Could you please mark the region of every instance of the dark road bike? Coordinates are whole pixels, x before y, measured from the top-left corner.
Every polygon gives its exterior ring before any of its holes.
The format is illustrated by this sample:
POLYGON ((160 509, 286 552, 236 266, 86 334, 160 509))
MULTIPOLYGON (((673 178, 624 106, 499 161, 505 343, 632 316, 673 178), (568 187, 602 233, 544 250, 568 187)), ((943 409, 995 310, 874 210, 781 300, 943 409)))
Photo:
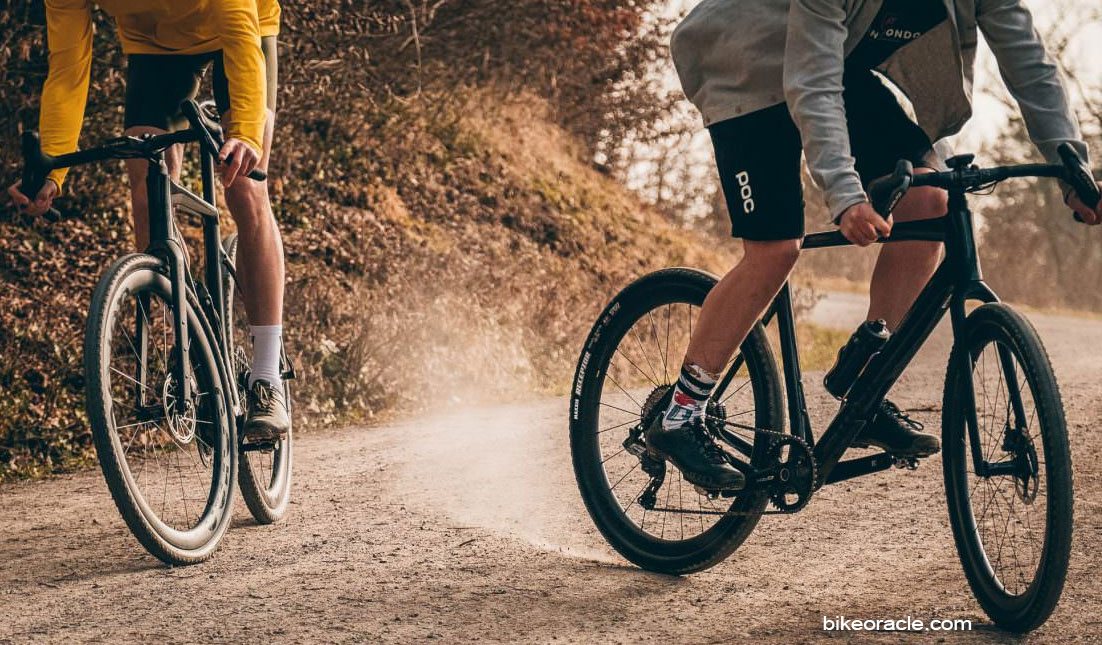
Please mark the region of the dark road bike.
MULTIPOLYGON (((813 435, 804 397, 790 288, 786 285, 744 342, 715 389, 706 409, 705 425, 720 444, 729 463, 745 474, 745 489, 720 493, 692 487, 675 467, 648 452, 643 432, 668 406, 681 363, 696 314, 717 278, 701 271, 678 267, 646 275, 620 292, 603 311, 587 338, 578 364, 570 404, 570 439, 575 476, 588 512, 607 541, 628 560, 648 570, 676 574, 696 572, 721 562, 744 542, 764 514, 800 512, 822 486, 900 466, 915 468, 918 461, 885 453, 841 459, 939 322, 949 313, 954 342, 946 374, 942 415, 943 472, 952 530, 967 580, 983 609, 997 625, 1020 632, 1038 627, 1052 613, 1061 595, 1069 563, 1072 528, 1072 470, 1063 406, 1049 359, 1034 328, 985 285, 979 265, 973 217, 966 196, 1015 177, 1059 178, 1069 183, 1089 205, 1100 199, 1088 169, 1070 146, 1061 147, 1062 165, 1037 164, 981 169, 968 154, 949 160, 950 171, 916 175, 909 163, 901 161, 894 174, 869 188, 877 212, 888 214, 910 187, 931 186, 948 191, 948 212, 943 218, 896 224, 887 243, 917 240, 943 242, 946 256, 898 328, 858 376, 828 428, 818 440, 813 435), (783 365, 783 379, 765 332, 776 322, 783 365)), ((849 245, 837 231, 806 236, 804 250, 849 245)))
MULTIPOLYGON (((236 484, 258 523, 272 523, 284 517, 290 497, 292 466, 292 434, 273 442, 246 442, 239 439, 244 417, 245 384, 249 366, 244 345, 248 339, 235 277, 236 235, 221 240, 215 188, 215 159, 221 146, 222 132, 211 106, 188 101, 181 105, 190 127, 172 134, 118 137, 102 146, 55 157, 42 154, 37 133, 23 134, 24 172, 21 191, 35 196, 51 170, 115 159, 147 159, 150 247, 117 260, 100 279, 92 297, 85 336, 84 357, 87 411, 99 462, 115 504, 131 531, 149 552, 166 563, 177 565, 200 562, 211 557, 231 522, 236 484), (202 194, 201 198, 170 178, 164 152, 174 145, 199 142, 202 194), (201 218, 203 235, 203 280, 192 277, 188 250, 175 222, 180 215, 201 218)), ((288 382, 295 374, 284 352, 281 367, 288 382)), ((248 177, 258 182, 267 179, 264 172, 255 169, 248 177)))

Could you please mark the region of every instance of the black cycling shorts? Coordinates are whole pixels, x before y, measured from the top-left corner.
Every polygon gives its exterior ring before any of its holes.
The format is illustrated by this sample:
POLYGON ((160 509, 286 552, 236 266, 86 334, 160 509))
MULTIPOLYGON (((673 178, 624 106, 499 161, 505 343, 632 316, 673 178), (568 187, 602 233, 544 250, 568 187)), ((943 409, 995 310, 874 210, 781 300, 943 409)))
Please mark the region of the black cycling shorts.
MULTIPOLYGON (((732 236, 739 238, 762 241, 798 239, 804 236, 804 205, 801 176, 802 144, 800 134, 785 103, 715 124, 710 127, 717 165, 732 224, 732 236)), ((846 109, 851 150, 863 183, 867 187, 871 181, 892 173, 899 159, 908 159, 918 167, 930 165, 932 145, 924 131, 910 119, 892 92, 872 71, 845 74, 843 96, 846 109)))
MULTIPOLYGON (((126 128, 137 126, 149 126, 171 131, 186 127, 186 120, 179 108, 183 101, 197 96, 202 78, 207 68, 212 67, 212 82, 214 98, 220 112, 224 114, 230 107, 228 84, 221 51, 189 55, 163 54, 128 54, 124 124, 126 128)), ((278 73, 276 37, 269 36, 261 38, 261 45, 265 60, 267 107, 275 112, 278 73)))

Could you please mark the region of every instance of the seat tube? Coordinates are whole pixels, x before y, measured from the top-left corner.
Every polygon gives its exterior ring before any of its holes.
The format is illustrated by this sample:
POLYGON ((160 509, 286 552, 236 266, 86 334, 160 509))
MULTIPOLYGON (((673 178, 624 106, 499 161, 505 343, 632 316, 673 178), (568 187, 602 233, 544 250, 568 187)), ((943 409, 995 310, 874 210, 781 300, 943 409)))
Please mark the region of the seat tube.
POLYGON ((789 421, 792 434, 806 441, 810 445, 814 443, 810 430, 810 424, 802 382, 802 378, 792 306, 790 285, 785 283, 775 300, 775 309, 782 354, 786 392, 788 401, 789 421))
POLYGON ((158 155, 150 161, 147 177, 147 189, 149 208, 151 251, 167 260, 173 309, 173 328, 176 339, 173 354, 176 361, 174 372, 180 402, 189 400, 191 395, 189 382, 187 378, 188 347, 186 288, 185 283, 186 265, 183 255, 184 251, 179 241, 172 238, 171 188, 167 169, 162 155, 158 155))

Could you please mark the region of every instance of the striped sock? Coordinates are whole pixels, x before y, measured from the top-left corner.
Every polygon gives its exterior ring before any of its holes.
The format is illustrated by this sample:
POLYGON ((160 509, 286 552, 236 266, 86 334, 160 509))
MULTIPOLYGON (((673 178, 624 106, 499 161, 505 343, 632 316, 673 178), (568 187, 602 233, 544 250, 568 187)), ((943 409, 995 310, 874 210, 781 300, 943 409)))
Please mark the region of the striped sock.
POLYGON ((672 430, 698 419, 703 415, 707 401, 716 383, 718 376, 710 373, 695 364, 685 364, 682 368, 678 382, 675 387, 672 401, 663 419, 663 430, 672 430))

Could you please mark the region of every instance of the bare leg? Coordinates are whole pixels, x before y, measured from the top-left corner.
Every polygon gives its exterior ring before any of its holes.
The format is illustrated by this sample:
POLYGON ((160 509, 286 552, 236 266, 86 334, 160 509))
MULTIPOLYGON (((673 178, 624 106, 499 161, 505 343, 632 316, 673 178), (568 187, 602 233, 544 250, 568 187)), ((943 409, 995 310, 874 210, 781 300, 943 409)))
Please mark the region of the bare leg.
POLYGON ((763 242, 746 240, 744 244, 744 257, 710 292, 703 305, 686 354, 685 363, 698 365, 712 374, 723 370, 764 310, 776 295, 787 279, 799 256, 801 240, 788 240, 763 242))
MULTIPOLYGON (((142 159, 127 159, 125 163, 131 190, 132 215, 136 249, 144 252, 149 247, 148 202, 146 184, 149 162, 142 159)), ((165 159, 171 178, 178 180, 180 175, 182 160, 182 147, 177 144, 166 150, 165 159)), ((144 134, 159 135, 167 132, 158 128, 146 126, 133 126, 123 133, 128 136, 140 136, 144 134)))
MULTIPOLYGON (((895 330, 935 271, 940 258, 941 244, 937 242, 898 242, 884 245, 880 252, 870 285, 870 306, 867 320, 884 319, 889 329, 895 330)), ((945 215, 947 211, 947 193, 937 188, 918 188, 910 191, 900 203, 893 215, 896 222, 911 221, 935 218, 945 215)))
MULTIPOLYGON (((267 183, 240 179, 225 191, 227 205, 238 227, 238 250, 237 273, 243 299, 250 324, 256 326, 280 325, 282 318, 285 268, 281 237, 271 210, 267 183)), ((268 167, 273 129, 273 114, 269 111, 260 166, 265 171, 268 167)))

